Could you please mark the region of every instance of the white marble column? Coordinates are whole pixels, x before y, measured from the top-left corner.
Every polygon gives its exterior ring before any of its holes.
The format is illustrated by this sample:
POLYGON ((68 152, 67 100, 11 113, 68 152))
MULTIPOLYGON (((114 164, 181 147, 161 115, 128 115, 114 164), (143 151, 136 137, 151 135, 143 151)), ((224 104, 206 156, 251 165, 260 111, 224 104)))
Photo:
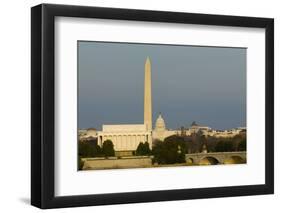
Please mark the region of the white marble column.
POLYGON ((117 145, 117 149, 120 150, 121 138, 120 134, 119 136, 118 134, 118 138, 117 142, 118 140, 117 145))
POLYGON ((115 150, 116 148, 116 144, 117 140, 115 139, 117 139, 116 135, 113 135, 112 137, 114 148, 115 150))
POLYGON ((134 147, 134 135, 131 135, 131 148, 133 151, 134 147))
POLYGON ((134 135, 134 149, 138 148, 137 147, 137 135, 134 135))
POLYGON ((136 136, 137 146, 140 142, 140 137, 141 136, 137 135, 136 136))
POLYGON ((102 147, 104 140, 104 136, 103 135, 101 136, 100 147, 102 147))
POLYGON ((128 150, 128 135, 123 136, 125 137, 125 149, 128 150))
POLYGON ((123 135, 120 135, 120 150, 123 150, 123 135))

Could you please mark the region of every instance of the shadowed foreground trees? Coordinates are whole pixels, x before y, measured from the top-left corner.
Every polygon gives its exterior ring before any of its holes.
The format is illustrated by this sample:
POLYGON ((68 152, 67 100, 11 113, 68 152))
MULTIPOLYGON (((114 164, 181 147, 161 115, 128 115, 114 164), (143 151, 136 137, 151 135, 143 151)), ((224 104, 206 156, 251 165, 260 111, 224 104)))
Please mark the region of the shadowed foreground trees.
POLYGON ((79 142, 79 149, 78 153, 80 157, 88 158, 89 157, 98 157, 102 156, 102 151, 100 147, 100 146, 97 145, 97 141, 96 140, 92 140, 92 141, 79 142))
POLYGON ((208 152, 231 152, 242 151, 246 151, 246 134, 239 134, 233 137, 224 138, 220 138, 209 136, 207 137, 203 135, 198 134, 194 134, 190 136, 185 136, 184 138, 188 145, 188 153, 199 153, 203 151, 203 147, 205 144, 205 148, 206 146, 208 152))
POLYGON ((108 157, 111 156, 115 156, 114 146, 111 140, 108 140, 104 141, 102 148, 102 152, 104 156, 108 157))
MULTIPOLYGON (((153 155, 153 162, 160 164, 166 164, 185 163, 185 154, 192 153, 200 153, 204 151, 211 152, 225 152, 246 151, 247 146, 246 141, 246 134, 240 134, 234 137, 230 138, 218 138, 209 136, 207 137, 201 134, 194 134, 190 136, 174 135, 170 136, 164 139, 164 141, 156 140, 154 142, 151 150, 148 142, 140 143, 135 151, 135 155, 140 156, 148 156, 153 155)), ((88 141, 79 142, 79 159, 83 158, 100 157, 106 157, 115 156, 114 146, 111 140, 106 140, 101 147, 98 145, 96 140, 90 140, 88 141)))
POLYGON ((163 142, 159 141, 156 141, 152 149, 152 153, 154 157, 153 161, 156 163, 161 164, 170 164, 181 163, 185 163, 185 154, 187 150, 187 145, 183 139, 182 137, 174 135, 174 136, 167 137, 163 142))
POLYGON ((143 155, 151 155, 151 151, 149 145, 149 143, 147 142, 143 143, 141 142, 138 146, 136 150, 136 155, 140 156, 143 155))
POLYGON ((238 146, 238 151, 246 151, 246 139, 245 139, 241 141, 238 146))
POLYGON ((114 147, 112 141, 108 140, 106 140, 103 144, 102 148, 98 145, 96 140, 91 140, 93 141, 89 141, 79 142, 78 149, 78 154, 80 158, 100 157, 116 156, 115 155, 114 147))
POLYGON ((234 151, 233 145, 234 144, 228 141, 220 141, 216 144, 215 148, 215 152, 229 152, 234 151))
POLYGON ((185 161, 183 157, 184 153, 200 153, 204 151, 211 152, 229 152, 242 151, 246 151, 246 134, 240 134, 232 138, 231 137, 227 138, 222 138, 210 137, 212 136, 207 137, 201 134, 193 134, 190 136, 185 136, 173 135, 169 137, 165 138, 164 142, 157 140, 154 141, 154 145, 152 151, 153 156, 154 154, 154 161, 160 164, 168 164, 184 162, 185 161), (177 153, 179 151, 179 147, 181 152, 177 153))

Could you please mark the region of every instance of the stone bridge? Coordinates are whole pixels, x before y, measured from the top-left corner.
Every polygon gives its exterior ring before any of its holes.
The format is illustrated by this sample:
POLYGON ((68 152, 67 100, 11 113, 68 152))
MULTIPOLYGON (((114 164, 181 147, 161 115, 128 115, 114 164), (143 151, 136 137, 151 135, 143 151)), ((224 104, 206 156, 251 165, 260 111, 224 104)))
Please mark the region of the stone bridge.
POLYGON ((247 159, 246 158, 246 152, 212 152, 208 153, 200 153, 186 154, 186 161, 188 165, 207 165, 226 164, 239 164, 246 163, 247 159))

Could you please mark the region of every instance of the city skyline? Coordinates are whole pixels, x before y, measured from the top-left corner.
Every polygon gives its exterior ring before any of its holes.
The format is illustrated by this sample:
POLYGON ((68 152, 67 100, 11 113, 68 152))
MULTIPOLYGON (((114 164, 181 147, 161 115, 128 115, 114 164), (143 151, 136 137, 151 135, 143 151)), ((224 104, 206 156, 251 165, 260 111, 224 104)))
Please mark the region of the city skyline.
POLYGON ((200 124, 207 125, 215 129, 228 129, 242 126, 246 126, 246 49, 240 48, 228 48, 162 45, 92 42, 78 41, 78 47, 79 102, 78 129, 93 127, 100 131, 102 124, 109 124, 142 123, 143 97, 143 62, 149 56, 151 60, 152 72, 152 98, 153 126, 160 111, 166 120, 168 129, 177 129, 181 126, 188 127, 193 120, 200 124))

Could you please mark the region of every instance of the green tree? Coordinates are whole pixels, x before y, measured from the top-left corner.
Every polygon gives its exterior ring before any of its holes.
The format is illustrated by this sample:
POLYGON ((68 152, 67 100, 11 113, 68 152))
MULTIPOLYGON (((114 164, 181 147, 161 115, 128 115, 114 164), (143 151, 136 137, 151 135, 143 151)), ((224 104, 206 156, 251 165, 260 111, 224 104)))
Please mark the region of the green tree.
POLYGON ((197 153, 201 152, 202 147, 205 142, 206 144, 206 137, 203 135, 202 134, 200 130, 198 133, 193 133, 191 136, 191 142, 189 144, 189 149, 191 153, 197 153))
POLYGON ((78 147, 78 155, 81 157, 85 157, 83 158, 90 157, 98 157, 102 155, 100 146, 98 145, 96 140, 91 140, 87 141, 79 142, 78 147))
POLYGON ((188 153, 188 144, 185 140, 183 136, 173 135, 171 136, 170 136, 164 139, 165 144, 166 143, 171 143, 169 142, 175 143, 179 146, 181 147, 181 151, 185 154, 186 153, 188 153))
POLYGON ((232 138, 230 139, 233 144, 233 149, 236 151, 240 150, 239 149, 239 145, 242 140, 243 140, 242 135, 238 135, 240 134, 236 135, 232 138))
POLYGON ((111 156, 115 156, 114 146, 111 140, 108 140, 104 141, 102 148, 102 152, 104 156, 108 157, 111 156))
POLYGON ((145 142, 143 146, 144 151, 144 155, 150 155, 151 154, 151 150, 149 146, 149 143, 147 142, 145 142))
POLYGON ((246 139, 244 139, 241 141, 240 142, 238 146, 238 151, 246 151, 246 139))
POLYGON ((215 151, 218 152, 229 152, 234 151, 233 143, 230 141, 220 141, 216 144, 215 148, 215 151))
POLYGON ((145 155, 150 155, 151 153, 150 146, 149 148, 149 143, 147 142, 144 143, 140 142, 136 150, 136 155, 140 156, 145 155))
POLYGON ((136 155, 140 156, 143 155, 144 150, 144 146, 143 142, 140 142, 136 150, 136 155))
POLYGON ((217 142, 213 140, 211 140, 206 143, 206 144, 208 152, 216 152, 216 148, 217 142))
POLYGON ((169 140, 164 140, 164 142, 161 142, 155 143, 152 149, 152 153, 154 157, 154 162, 156 162, 160 164, 167 164, 184 163, 185 161, 185 149, 182 145, 184 144, 179 141, 172 140, 168 139, 169 140))
POLYGON ((165 138, 164 141, 165 142, 173 142, 184 143, 185 142, 184 137, 177 135, 172 135, 170 136, 165 138))

